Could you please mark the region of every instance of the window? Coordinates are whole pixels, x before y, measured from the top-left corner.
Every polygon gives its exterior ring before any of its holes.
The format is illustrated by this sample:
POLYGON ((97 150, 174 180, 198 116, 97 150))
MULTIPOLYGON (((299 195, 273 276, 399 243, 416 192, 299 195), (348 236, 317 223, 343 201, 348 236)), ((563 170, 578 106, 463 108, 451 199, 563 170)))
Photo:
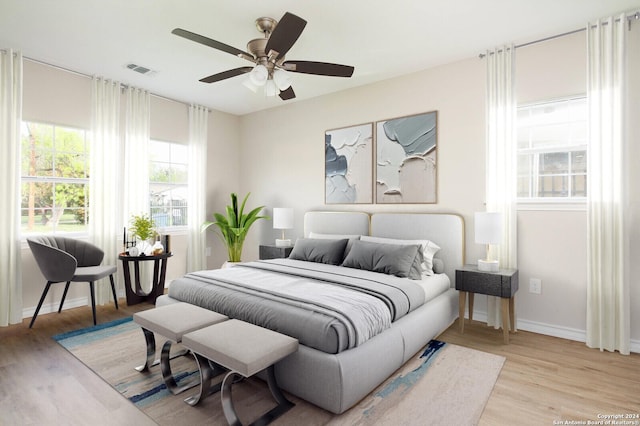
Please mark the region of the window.
POLYGON ((150 183, 150 215, 156 226, 161 228, 187 226, 188 172, 188 146, 177 143, 150 141, 150 167, 149 171, 150 183))
POLYGON ((587 193, 587 102, 585 97, 568 98, 518 107, 518 132, 517 141, 518 169, 517 186, 519 201, 546 201, 550 200, 573 201, 584 201, 587 193))
POLYGON ((89 150, 85 130, 40 123, 22 122, 21 134, 22 175, 21 182, 21 230, 22 234, 47 233, 82 233, 87 231, 88 212, 89 150))

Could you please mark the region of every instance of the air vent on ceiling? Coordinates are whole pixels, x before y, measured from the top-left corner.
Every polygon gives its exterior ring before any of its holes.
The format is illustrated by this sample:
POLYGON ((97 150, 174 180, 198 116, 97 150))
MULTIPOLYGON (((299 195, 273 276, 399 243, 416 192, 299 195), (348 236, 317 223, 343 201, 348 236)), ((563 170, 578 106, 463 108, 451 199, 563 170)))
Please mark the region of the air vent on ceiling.
POLYGON ((126 68, 141 74, 150 76, 156 73, 157 72, 146 67, 138 65, 133 63, 130 63, 126 65, 126 68))

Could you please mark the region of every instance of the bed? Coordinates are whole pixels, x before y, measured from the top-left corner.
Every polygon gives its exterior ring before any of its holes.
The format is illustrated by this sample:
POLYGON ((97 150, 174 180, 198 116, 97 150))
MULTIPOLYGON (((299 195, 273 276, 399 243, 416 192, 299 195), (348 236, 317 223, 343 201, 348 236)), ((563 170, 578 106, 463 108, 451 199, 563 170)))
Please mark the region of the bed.
MULTIPOLYGON (((299 350, 276 365, 276 374, 279 385, 288 392, 336 414, 346 411, 370 392, 419 351, 429 341, 451 325, 458 315, 458 297, 454 281, 456 268, 464 264, 464 223, 460 216, 452 214, 416 214, 340 212, 307 212, 304 218, 305 240, 296 243, 297 258, 250 262, 233 271, 200 271, 173 281, 168 294, 158 298, 157 306, 183 301, 218 311, 238 309, 221 313, 292 335, 300 340, 299 350), (430 276, 412 280, 401 273, 380 273, 358 263, 364 254, 381 249, 415 260, 410 269, 414 269, 424 245, 400 244, 400 240, 428 240, 439 246, 430 265, 434 271, 430 276), (336 285, 349 291, 352 287, 361 286, 377 300, 372 308, 362 308, 374 311, 375 322, 367 317, 361 321, 357 319, 360 299, 351 299, 348 294, 302 302, 296 294, 287 293, 287 288, 307 294, 305 285, 314 286, 313 281, 319 281, 318 286, 336 285), (314 250, 303 252, 304 244, 314 244, 321 247, 344 243, 344 266, 335 266, 307 258, 314 250), (296 320, 286 320, 278 309, 283 309, 296 320), (390 249, 390 244, 397 244, 403 248, 390 249), (342 315, 352 315, 356 317, 343 320, 342 315), (238 284, 243 286, 239 293, 235 288, 238 284)), ((410 274, 407 266, 401 270, 410 274)))

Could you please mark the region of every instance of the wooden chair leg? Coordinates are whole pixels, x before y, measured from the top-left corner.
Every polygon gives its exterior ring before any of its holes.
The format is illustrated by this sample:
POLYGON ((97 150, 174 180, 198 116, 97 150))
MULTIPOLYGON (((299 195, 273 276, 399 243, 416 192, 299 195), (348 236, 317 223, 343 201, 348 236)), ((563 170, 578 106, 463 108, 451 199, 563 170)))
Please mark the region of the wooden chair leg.
POLYGON ((62 309, 64 301, 65 301, 68 290, 70 283, 71 282, 67 281, 65 287, 61 301, 59 307, 58 313, 60 313, 62 309))
POLYGON ((114 301, 116 309, 119 309, 118 305, 118 301, 115 286, 114 279, 112 274, 110 275, 109 275, 111 286, 112 291, 114 299, 114 301))
POLYGON ((95 297, 95 293, 94 282, 89 282, 90 285, 91 301, 92 306, 93 322, 95 326, 97 324, 96 319, 96 314, 95 297))
POLYGON ((32 328, 33 325, 44 301, 48 292, 50 287, 54 282, 48 281, 47 280, 46 286, 37 306, 37 307, 33 316, 30 323, 29 328, 32 328))

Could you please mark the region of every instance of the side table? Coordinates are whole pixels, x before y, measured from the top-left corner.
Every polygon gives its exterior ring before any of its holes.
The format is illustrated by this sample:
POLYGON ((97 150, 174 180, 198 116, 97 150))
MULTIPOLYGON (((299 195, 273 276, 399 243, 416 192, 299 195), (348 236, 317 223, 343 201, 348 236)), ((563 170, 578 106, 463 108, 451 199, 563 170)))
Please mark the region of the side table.
POLYGON ((146 301, 155 304, 156 298, 164 293, 164 287, 167 263, 167 259, 173 255, 169 252, 151 256, 132 256, 121 254, 117 257, 122 261, 126 295, 127 305, 137 304, 146 301), (140 262, 146 262, 148 261, 154 261, 154 267, 152 287, 148 294, 142 289, 140 281, 140 262), (135 288, 132 284, 129 264, 133 261, 134 271, 134 280, 135 288))
POLYGON ((291 252, 294 246, 283 247, 272 245, 259 245, 259 259, 264 260, 282 258, 287 258, 291 252))
POLYGON ((474 295, 475 293, 498 297, 502 298, 501 303, 502 325, 505 345, 509 343, 509 330, 515 331, 515 294, 519 287, 517 269, 501 269, 496 272, 490 272, 480 271, 476 265, 464 265, 463 267, 456 269, 456 289, 459 290, 459 310, 460 332, 464 333, 464 317, 467 292, 469 296, 469 320, 473 320, 473 313, 474 295))

